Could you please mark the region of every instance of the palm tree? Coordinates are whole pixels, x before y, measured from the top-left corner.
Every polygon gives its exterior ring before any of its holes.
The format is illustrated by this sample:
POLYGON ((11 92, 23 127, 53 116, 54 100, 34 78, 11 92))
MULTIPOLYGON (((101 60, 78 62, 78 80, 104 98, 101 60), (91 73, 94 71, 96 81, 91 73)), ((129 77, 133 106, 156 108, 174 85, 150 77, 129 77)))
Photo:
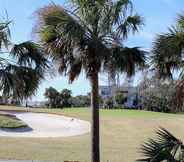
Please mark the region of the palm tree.
POLYGON ((144 143, 141 148, 141 152, 145 158, 137 160, 137 162, 183 162, 184 160, 184 146, 181 140, 178 139, 164 128, 160 128, 156 133, 157 135, 157 139, 149 139, 148 142, 144 143))
POLYGON ((35 93, 41 80, 44 78, 45 69, 49 66, 47 60, 43 54, 43 50, 36 44, 30 41, 25 42, 18 44, 12 44, 10 41, 10 33, 9 26, 10 22, 4 22, 0 24, 0 78, 0 90, 3 95, 8 97, 9 96, 13 97, 13 98, 21 100, 26 99, 35 93))
POLYGON ((72 91, 67 89, 63 89, 60 93, 60 96, 63 107, 70 107, 71 105, 70 101, 72 97, 72 91))
POLYGON ((160 78, 169 78, 173 81, 173 76, 175 72, 180 73, 180 77, 179 80, 176 85, 176 94, 174 94, 174 100, 173 98, 174 106, 176 111, 180 111, 183 105, 184 93, 183 89, 184 89, 184 38, 184 16, 180 15, 179 15, 175 26, 172 26, 167 33, 165 33, 158 35, 153 44, 152 57, 152 62, 153 66, 156 70, 160 78))
POLYGON ((48 104, 50 108, 54 107, 58 107, 58 101, 57 103, 58 99, 59 96, 59 102, 60 100, 60 94, 55 88, 51 87, 48 88, 47 87, 44 94, 45 98, 49 99, 48 100, 48 104))
POLYGON ((70 5, 68 9, 56 4, 51 4, 42 8, 37 11, 38 19, 36 26, 36 32, 38 32, 41 44, 49 55, 57 64, 59 72, 69 76, 69 81, 73 82, 83 70, 86 74, 86 77, 90 80, 91 86, 92 128, 92 162, 100 162, 99 131, 99 98, 98 94, 99 84, 99 72, 104 71, 112 72, 116 69, 129 74, 134 74, 136 65, 143 65, 145 60, 144 52, 137 48, 130 48, 123 46, 121 42, 127 38, 129 33, 138 31, 143 24, 142 19, 139 15, 133 13, 133 6, 130 0, 70 0, 70 5))
POLYGON ((158 36, 157 37, 153 45, 152 56, 154 66, 158 71, 158 75, 159 73, 160 77, 171 77, 169 78, 173 79, 173 74, 174 70, 180 69, 182 66, 182 51, 184 43, 184 33, 180 33, 177 29, 171 28, 173 29, 170 29, 169 33, 165 33, 158 36))

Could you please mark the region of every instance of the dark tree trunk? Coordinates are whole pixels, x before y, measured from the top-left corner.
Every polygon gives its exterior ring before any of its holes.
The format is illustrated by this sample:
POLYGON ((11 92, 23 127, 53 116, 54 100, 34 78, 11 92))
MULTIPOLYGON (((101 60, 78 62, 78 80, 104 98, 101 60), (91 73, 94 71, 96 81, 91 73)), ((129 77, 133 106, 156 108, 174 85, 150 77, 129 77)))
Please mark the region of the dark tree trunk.
POLYGON ((98 77, 98 73, 96 73, 92 75, 90 79, 91 83, 92 90, 91 91, 91 101, 92 117, 91 123, 92 125, 91 133, 92 153, 92 162, 100 162, 100 144, 99 127, 99 97, 98 90, 99 92, 98 77))

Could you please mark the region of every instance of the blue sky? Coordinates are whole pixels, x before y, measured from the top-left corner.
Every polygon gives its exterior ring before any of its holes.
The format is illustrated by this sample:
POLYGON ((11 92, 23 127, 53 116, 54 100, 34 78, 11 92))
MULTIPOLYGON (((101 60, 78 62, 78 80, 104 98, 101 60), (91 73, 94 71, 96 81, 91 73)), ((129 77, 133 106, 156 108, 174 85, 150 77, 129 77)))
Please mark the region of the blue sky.
MULTIPOLYGON (((156 34, 163 32, 167 30, 168 26, 174 24, 175 20, 177 14, 182 12, 184 8, 184 0, 132 0, 135 9, 138 13, 144 17, 145 21, 145 25, 139 33, 134 36, 130 36, 125 45, 134 46, 138 46, 146 49, 150 49, 153 41, 156 34)), ((33 14, 35 10, 51 2, 51 0, 4 0, 0 0, 0 17, 5 16, 5 11, 7 11, 9 17, 13 22, 11 26, 12 41, 16 43, 33 39, 31 34, 35 19, 33 14)), ((67 78, 60 76, 56 76, 52 78, 49 78, 41 84, 37 94, 33 99, 36 100, 40 100, 44 99, 43 94, 46 87, 52 86, 60 90, 67 88, 72 90, 74 95, 84 94, 90 91, 90 86, 84 75, 82 75, 71 85, 68 84, 67 78)), ((54 2, 62 5, 68 1, 62 0, 52 0, 54 2)), ((140 76, 136 76, 136 81, 138 81, 140 76)), ((104 79, 100 81, 102 85, 103 84, 104 79)), ((99 78, 105 78, 104 77, 99 78)))

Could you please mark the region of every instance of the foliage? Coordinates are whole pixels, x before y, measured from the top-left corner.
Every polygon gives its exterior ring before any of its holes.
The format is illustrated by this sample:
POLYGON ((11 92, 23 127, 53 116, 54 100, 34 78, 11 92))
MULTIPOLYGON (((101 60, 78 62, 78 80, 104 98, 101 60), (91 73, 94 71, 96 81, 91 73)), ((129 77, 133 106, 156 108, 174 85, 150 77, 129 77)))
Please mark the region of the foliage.
POLYGON ((19 99, 12 97, 14 96, 0 96, 0 104, 3 105, 9 105, 20 106, 21 104, 20 100, 17 100, 19 99))
POLYGON ((72 106, 73 107, 89 107, 90 105, 90 96, 88 95, 81 95, 73 97, 72 98, 72 102, 71 100, 72 104, 71 102, 72 106))
POLYGON ((55 88, 51 87, 47 88, 46 89, 44 95, 48 100, 47 106, 49 106, 51 108, 58 108, 67 107, 71 107, 71 96, 72 98, 71 94, 72 92, 70 90, 66 89, 64 89, 60 92, 58 92, 55 88))
POLYGON ((45 71, 49 66, 46 58, 44 57, 43 52, 39 45, 36 44, 30 41, 25 42, 18 44, 12 44, 10 41, 10 33, 9 26, 10 22, 9 22, 0 23, 0 78, 0 91, 3 95, 8 97, 11 96, 17 99, 17 100, 21 100, 25 99, 29 97, 35 93, 41 80, 44 79, 44 75, 45 71), (6 50, 8 51, 3 51, 6 50))
POLYGON ((153 77, 154 78, 147 78, 142 81, 139 86, 139 92, 141 96, 141 105, 143 109, 151 111, 164 112, 175 112, 176 110, 176 108, 172 101, 175 94, 175 87, 173 82, 170 82, 166 83, 161 80, 157 78, 153 77))
POLYGON ((54 88, 52 87, 48 87, 50 88, 46 88, 44 95, 48 100, 48 106, 51 108, 58 108, 56 107, 60 106, 60 95, 58 91, 54 88))
POLYGON ((123 93, 119 92, 117 92, 115 98, 116 102, 118 105, 122 105, 126 102, 127 98, 123 93))
POLYGON ((109 70, 112 68, 112 64, 116 65, 116 68, 131 75, 134 73, 135 67, 143 65, 145 60, 144 52, 140 50, 136 47, 132 48, 125 47, 119 43, 118 39, 125 39, 130 32, 136 32, 143 24, 141 17, 136 14, 133 14, 132 9, 132 3, 129 1, 125 1, 119 0, 114 2, 110 0, 102 1, 79 1, 71 0, 72 10, 68 10, 56 4, 51 4, 37 11, 38 21, 36 27, 43 45, 54 61, 56 61, 59 67, 59 71, 64 74, 68 74, 71 82, 80 74, 82 68, 85 70, 88 78, 93 72, 100 72, 101 68, 109 70), (113 48, 109 48, 113 46, 113 48))
POLYGON ((90 95, 80 95, 73 97, 71 91, 67 89, 64 89, 60 92, 58 92, 55 88, 51 87, 47 88, 46 89, 44 95, 48 100, 46 106, 48 106, 50 108, 55 108, 72 107, 89 107, 90 105, 90 95))
POLYGON ((149 94, 150 93, 146 94, 144 95, 147 95, 143 98, 142 105, 143 109, 145 110, 159 112, 168 112, 172 111, 170 109, 170 100, 167 99, 163 96, 157 96, 157 95, 153 93, 149 94))
POLYGON ((103 108, 109 109, 113 109, 114 105, 113 102, 113 98, 108 98, 106 99, 105 99, 103 104, 103 108))
POLYGON ((173 101, 177 108, 177 111, 180 111, 183 106, 184 92, 183 90, 184 86, 184 63, 184 34, 184 16, 179 14, 175 25, 169 28, 169 32, 158 35, 156 39, 153 44, 152 57, 152 64, 160 78, 164 78, 168 77, 173 79, 173 75, 177 73, 174 72, 180 73, 180 77, 176 85, 175 90, 176 88, 175 98, 173 98, 173 101))
POLYGON ((61 101, 62 107, 71 107, 71 101, 72 95, 71 97, 72 93, 71 90, 65 89, 63 89, 60 94, 61 101))
POLYGON ((149 139, 146 143, 142 145, 141 150, 141 151, 145 157, 144 159, 140 159, 136 161, 141 162, 183 162, 184 160, 184 146, 181 140, 178 139, 164 128, 160 128, 156 133, 158 138, 156 140, 154 139, 149 139))

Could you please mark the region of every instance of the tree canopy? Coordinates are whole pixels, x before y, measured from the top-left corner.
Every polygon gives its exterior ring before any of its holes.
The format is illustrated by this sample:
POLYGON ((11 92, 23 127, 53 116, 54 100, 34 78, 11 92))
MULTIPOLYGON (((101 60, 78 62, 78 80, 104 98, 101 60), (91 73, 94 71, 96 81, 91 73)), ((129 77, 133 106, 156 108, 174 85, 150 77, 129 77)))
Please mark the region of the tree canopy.
POLYGON ((0 90, 3 95, 8 96, 13 96, 13 98, 16 98, 22 100, 27 98, 34 94, 35 94, 36 91, 40 82, 44 77, 45 70, 49 67, 49 66, 48 62, 43 53, 43 51, 38 44, 36 44, 30 41, 25 42, 18 44, 13 44, 10 40, 10 31, 9 26, 11 22, 7 21, 8 22, 1 22, 0 25, 0 90))
POLYGON ((182 109, 184 96, 183 90, 184 88, 184 24, 184 16, 179 14, 175 25, 169 28, 168 32, 158 35, 154 42, 153 46, 152 55, 152 64, 153 66, 156 70, 157 76, 158 74, 160 78, 169 78, 173 80, 175 74, 179 74, 179 77, 177 82, 176 83, 176 92, 173 97, 173 101, 176 108, 176 111, 180 111, 182 109))
POLYGON ((134 33, 138 31, 144 23, 141 17, 133 12, 133 6, 130 0, 124 0, 112 1, 108 0, 100 1, 86 1, 70 0, 70 10, 55 4, 51 4, 42 8, 37 11, 38 19, 36 27, 43 45, 45 49, 58 64, 60 73, 69 74, 69 80, 72 82, 80 73, 83 68, 88 76, 92 73, 104 70, 110 71, 115 68, 121 71, 126 72, 130 75, 134 74, 136 67, 145 63, 145 53, 137 48, 139 47, 131 48, 125 47, 122 43, 123 40, 127 38, 129 33, 134 33))

